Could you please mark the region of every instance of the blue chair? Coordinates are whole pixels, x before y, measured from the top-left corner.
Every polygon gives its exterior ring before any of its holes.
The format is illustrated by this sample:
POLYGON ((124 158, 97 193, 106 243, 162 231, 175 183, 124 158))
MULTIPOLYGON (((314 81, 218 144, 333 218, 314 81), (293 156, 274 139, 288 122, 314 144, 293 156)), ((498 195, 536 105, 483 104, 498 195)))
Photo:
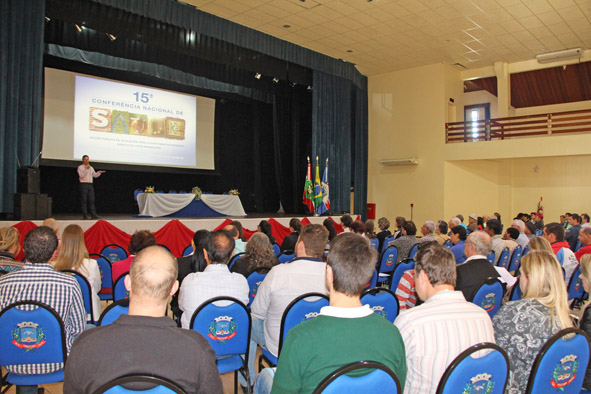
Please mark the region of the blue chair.
POLYGON ((581 274, 581 268, 578 264, 577 267, 573 273, 571 277, 567 288, 568 292, 568 300, 572 300, 575 299, 579 300, 583 299, 585 293, 584 288, 582 284, 582 280, 580 276, 581 274))
POLYGON ((369 283, 365 286, 365 289, 368 289, 373 288, 377 286, 377 269, 374 269, 374 273, 373 273, 369 283))
POLYGON ((169 192, 167 193, 172 194, 177 194, 177 191, 173 190, 169 190, 169 192))
POLYGON ((507 268, 511 254, 511 252, 509 248, 505 248, 502 252, 497 263, 497 266, 505 268, 507 268))
POLYGON ((439 382, 436 392, 438 394, 474 393, 503 394, 506 386, 509 374, 509 362, 507 354, 502 348, 495 344, 491 343, 481 343, 472 346, 458 355, 446 369, 439 382), (481 352, 485 352, 489 351, 486 355, 475 358, 474 353, 481 352))
POLYGON ((401 393, 401 385, 395 373, 389 368, 383 364, 373 361, 360 361, 351 363, 339 368, 324 379, 320 383, 312 394, 331 394, 354 393, 387 393, 396 394, 401 393), (355 372, 362 372, 369 369, 374 369, 370 372, 360 376, 355 372))
POLYGON ((402 277, 405 271, 409 270, 413 270, 415 266, 415 261, 412 259, 405 259, 396 265, 395 269, 392 275, 392 278, 390 284, 390 290, 395 292, 402 277))
POLYGON ((583 246, 580 240, 578 240, 576 245, 575 248, 575 252, 580 250, 583 246))
POLYGON ((495 253, 496 252, 492 251, 487 255, 487 260, 492 264, 494 265, 495 259, 496 255, 495 257, 495 253))
POLYGON ((379 254, 383 253, 388 246, 388 243, 393 241, 394 240, 394 236, 392 235, 393 236, 386 237, 382 245, 382 250, 378 252, 381 253, 379 254))
POLYGON ((378 261, 378 284, 385 283, 390 283, 392 274, 396 265, 398 251, 396 247, 392 245, 387 247, 382 253, 378 261))
POLYGON ((143 190, 139 189, 135 189, 134 192, 134 200, 137 201, 138 197, 139 194, 143 193, 143 190))
POLYGON ((125 260, 128 256, 126 250, 121 246, 117 244, 108 244, 101 250, 100 254, 108 258, 111 263, 113 263, 116 261, 125 260))
POLYGON ((203 303, 194 313, 190 322, 190 328, 202 334, 209 342, 217 357, 216 363, 219 373, 224 373, 234 371, 234 379, 235 393, 237 390, 237 373, 240 372, 246 380, 249 391, 251 385, 247 362, 248 358, 251 326, 251 316, 248 308, 237 299, 230 297, 215 297, 203 303))
POLYGON ((74 270, 67 269, 63 270, 60 270, 60 272, 67 273, 73 275, 78 283, 82 293, 84 306, 85 310, 87 314, 87 322, 93 324, 95 323, 94 318, 93 309, 92 294, 92 290, 90 284, 85 276, 74 270))
POLYGON ((362 305, 368 304, 373 311, 375 313, 383 317, 393 323, 399 312, 399 303, 397 298, 393 292, 385 288, 371 288, 364 291, 361 296, 361 301, 362 305))
POLYGON ((186 394, 186 392, 174 383, 164 378, 151 375, 127 375, 116 379, 100 387, 94 394, 131 394, 135 393, 154 394, 186 394), (155 386, 149 389, 141 390, 134 389, 134 390, 123 388, 125 384, 140 383, 155 386))
POLYGON ((539 229, 541 230, 536 230, 535 235, 536 236, 542 236, 543 234, 543 229, 539 229))
POLYGON ((568 328, 560 331, 551 337, 542 347, 535 359, 531 369, 525 394, 544 393, 578 394, 581 389, 585 373, 589 360, 590 349, 588 336, 584 331, 574 328, 568 328))
POLYGON ((112 303, 103 311, 98 321, 97 326, 103 326, 111 324, 122 314, 128 314, 129 310, 129 301, 128 297, 123 299, 119 300, 112 303))
MULTIPOLYGON (((300 323, 311 319, 315 317, 319 314, 321 308, 329 305, 329 300, 326 295, 319 293, 306 293, 297 297, 288 305, 283 314, 281 322, 278 349, 278 357, 284 341, 290 329, 300 323)), ((263 358, 272 366, 276 366, 278 358, 274 356, 271 352, 263 348, 261 356, 259 358, 259 370, 263 370, 262 363, 263 358)))
POLYGON ((279 263, 287 263, 291 261, 295 258, 295 253, 291 253, 287 254, 284 252, 278 256, 278 259, 279 263))
POLYGON ((414 259, 414 257, 418 251, 419 244, 417 243, 415 244, 414 244, 410 251, 409 256, 410 259, 414 259))
POLYGON ((276 257, 280 255, 281 253, 280 247, 277 243, 273 243, 273 245, 272 245, 274 253, 276 257))
POLYGON ((193 253, 193 249, 192 245, 189 245, 185 247, 182 253, 182 256, 187 256, 193 253))
POLYGON ((240 253, 233 255, 228 264, 228 268, 230 271, 237 260, 244 256, 245 253, 240 253))
POLYGON ((247 277, 247 281, 249 286, 249 302, 248 306, 250 307, 256 296, 258 289, 260 285, 263 281, 267 274, 268 273, 259 273, 255 272, 253 272, 247 277))
POLYGON ((475 290, 471 297, 471 302, 483 308, 488 313, 491 318, 497 313, 500 308, 504 293, 503 285, 501 283, 498 278, 489 277, 482 282, 475 290))
POLYGON ((511 291, 509 298, 510 301, 516 301, 521 299, 522 297, 522 292, 520 286, 519 279, 514 285, 511 291))
POLYGON ((63 322, 59 315, 48 305, 35 301, 19 301, 6 306, 0 313, 0 367, 12 366, 8 369, 8 374, 1 379, 2 384, 15 385, 40 385, 64 381, 64 367, 67 357, 67 349, 63 322), (47 363, 57 364, 57 370, 50 373, 39 373, 36 364, 44 364, 47 363), (19 372, 23 370, 30 372, 26 374, 19 372))
POLYGON ((515 271, 520 268, 520 263, 522 255, 522 248, 521 246, 517 246, 514 250, 511 257, 507 270, 511 272, 515 271))
POLYGON ((96 260, 98 265, 101 276, 101 290, 99 293, 99 298, 102 300, 112 300, 113 298, 112 265, 108 258, 100 254, 89 254, 89 257, 96 260))
POLYGON ((378 251, 379 245, 379 240, 376 238, 373 238, 369 239, 371 245, 374 250, 378 251))
POLYGON ((444 242, 443 246, 448 247, 446 248, 450 248, 454 245, 453 244, 451 240, 448 240, 444 242))
POLYGON ((122 274, 116 281, 113 287, 113 301, 117 301, 129 298, 129 292, 126 288, 124 282, 125 277, 129 274, 129 272, 125 272, 127 273, 122 274))
POLYGON ((521 257, 525 256, 530 250, 530 249, 529 245, 526 245, 522 252, 521 257))

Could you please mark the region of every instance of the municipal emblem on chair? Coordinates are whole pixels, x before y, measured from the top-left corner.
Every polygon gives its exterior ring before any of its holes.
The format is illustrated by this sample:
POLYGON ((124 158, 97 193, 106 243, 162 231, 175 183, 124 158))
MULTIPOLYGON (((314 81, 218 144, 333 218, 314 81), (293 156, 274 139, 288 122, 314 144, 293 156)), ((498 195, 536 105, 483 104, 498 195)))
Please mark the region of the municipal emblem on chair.
POLYGON ((579 276, 576 281, 574 289, 577 291, 579 291, 581 289, 582 285, 582 281, 581 276, 579 276))
POLYGON ((258 281, 260 282, 256 282, 255 286, 253 286, 251 293, 251 295, 253 298, 256 297, 257 292, 259 287, 262 282, 263 281, 258 281))
POLYGON ((215 341, 224 342, 231 339, 237 335, 237 326, 235 322, 232 317, 228 316, 218 316, 210 323, 208 337, 215 341))
POLYGON ((551 386, 562 391, 562 388, 567 386, 577 377, 576 373, 578 369, 579 365, 576 355, 571 354, 566 356, 560 360, 560 362, 555 368, 553 372, 552 380, 550 382, 551 386))
POLYGON ((19 348, 24 349, 28 352, 41 347, 46 343, 45 334, 42 328, 37 323, 31 322, 20 322, 12 332, 12 343, 19 348))
POLYGON ((486 294, 480 306, 487 312, 489 312, 493 310, 496 304, 496 297, 495 293, 491 292, 491 293, 486 294))
POLYGON ((393 265, 394 261, 394 256, 395 255, 391 254, 390 255, 389 254, 386 262, 386 266, 389 266, 393 265))
POLYGON ((384 307, 379 305, 376 305, 371 308, 373 312, 385 318, 387 318, 387 313, 384 307))
POLYGON ((486 373, 482 373, 475 376, 470 379, 463 391, 462 394, 489 394, 493 392, 494 386, 494 382, 492 379, 492 375, 486 373))

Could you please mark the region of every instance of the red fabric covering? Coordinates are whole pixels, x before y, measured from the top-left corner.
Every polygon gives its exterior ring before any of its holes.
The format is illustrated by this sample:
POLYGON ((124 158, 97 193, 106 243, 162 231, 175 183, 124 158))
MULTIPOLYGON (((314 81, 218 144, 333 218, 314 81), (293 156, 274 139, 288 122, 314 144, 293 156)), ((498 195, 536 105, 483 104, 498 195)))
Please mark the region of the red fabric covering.
POLYGON ((272 233, 275 238, 278 245, 282 244, 284 239, 287 235, 291 234, 289 227, 284 226, 274 219, 272 218, 268 220, 271 225, 272 229, 272 233))
POLYGON ((257 232, 257 230, 249 230, 245 228, 243 228, 244 235, 247 241, 250 239, 253 234, 257 232))
POLYGON ((158 244, 166 245, 174 256, 181 256, 185 247, 190 244, 193 238, 194 232, 178 220, 174 219, 169 222, 159 230, 154 233, 158 244))
POLYGON ((333 221, 335 229, 336 229, 337 233, 338 234, 342 233, 344 230, 341 224, 336 222, 332 217, 330 219, 333 221))
POLYGON ((30 221, 23 221, 11 226, 15 228, 19 231, 19 242, 21 249, 15 257, 16 261, 22 261, 24 258, 24 253, 23 249, 25 236, 31 230, 39 226, 30 221))
POLYGON ((229 219, 225 219, 220 225, 216 227, 213 231, 221 230, 232 222, 233 221, 229 219))
POLYGON ((311 224, 311 223, 308 218, 303 218, 301 221, 302 226, 307 226, 305 225, 311 224))
POLYGON ((113 225, 103 220, 99 220, 85 232, 85 241, 87 249, 89 253, 100 253, 103 247, 109 244, 117 244, 121 246, 129 253, 127 250, 131 236, 113 225))

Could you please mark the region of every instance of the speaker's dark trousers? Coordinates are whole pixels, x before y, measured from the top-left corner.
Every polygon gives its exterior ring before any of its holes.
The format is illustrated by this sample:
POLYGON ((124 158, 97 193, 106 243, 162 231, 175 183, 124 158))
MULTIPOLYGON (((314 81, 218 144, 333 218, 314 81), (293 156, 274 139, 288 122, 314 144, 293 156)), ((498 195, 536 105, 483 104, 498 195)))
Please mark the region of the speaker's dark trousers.
POLYGON ((90 212, 93 217, 97 216, 95 206, 95 198, 93 184, 91 183, 80 183, 81 207, 81 211, 84 216, 88 215, 87 214, 87 204, 91 205, 90 206, 90 212))

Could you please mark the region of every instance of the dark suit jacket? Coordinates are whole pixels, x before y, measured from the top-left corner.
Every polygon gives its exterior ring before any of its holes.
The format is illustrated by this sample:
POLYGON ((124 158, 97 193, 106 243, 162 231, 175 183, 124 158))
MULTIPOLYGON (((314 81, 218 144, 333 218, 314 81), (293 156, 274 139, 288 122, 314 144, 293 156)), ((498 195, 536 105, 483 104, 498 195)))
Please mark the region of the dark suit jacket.
POLYGON ((462 291, 467 301, 472 301, 472 295, 479 285, 486 279, 490 277, 497 277, 499 276, 493 265, 486 259, 474 259, 461 264, 457 265, 457 277, 455 289, 462 291))
POLYGON ((297 241, 299 236, 299 232, 292 232, 292 233, 285 237, 281 245, 280 250, 281 252, 290 251, 294 251, 295 249, 295 245, 297 241))

